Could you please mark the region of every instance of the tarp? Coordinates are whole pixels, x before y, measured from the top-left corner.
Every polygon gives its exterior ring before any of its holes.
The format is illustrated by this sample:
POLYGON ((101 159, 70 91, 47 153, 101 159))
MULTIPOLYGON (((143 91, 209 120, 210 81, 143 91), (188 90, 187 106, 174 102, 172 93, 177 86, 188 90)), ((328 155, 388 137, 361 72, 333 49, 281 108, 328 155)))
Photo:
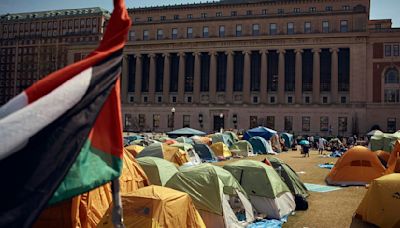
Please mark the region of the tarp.
POLYGON ((172 163, 164 159, 148 156, 150 157, 144 157, 136 159, 146 174, 151 184, 162 186, 164 186, 169 179, 176 173, 178 172, 178 170, 176 166, 172 163))
POLYGON ((250 138, 255 136, 259 136, 267 140, 268 140, 274 135, 278 133, 276 131, 265 127, 260 126, 255 128, 254 128, 247 131, 245 133, 243 136, 243 139, 246 140, 250 139, 250 138))
MULTIPOLYGON (((122 205, 124 206, 124 210, 123 214, 125 227, 185 227, 204 228, 206 227, 200 215, 194 206, 192 201, 189 195, 169 188, 152 185, 127 194, 122 194, 122 205)), ((98 227, 114 227, 112 222, 111 207, 106 215, 102 220, 98 227)))
POLYGON ((389 174, 376 179, 372 181, 368 189, 368 190, 356 211, 356 218, 360 218, 364 221, 377 225, 379 227, 400 227, 400 218, 399 214, 400 202, 400 174, 389 174))
POLYGON ((228 148, 227 145, 221 142, 216 142, 218 143, 213 143, 210 147, 213 151, 216 156, 220 157, 227 158, 232 156, 232 154, 228 148))
POLYGON ((235 146, 240 152, 239 151, 238 155, 246 157, 253 154, 253 148, 251 144, 248 141, 244 140, 240 140, 236 142, 235 142, 233 146, 235 146))
MULTIPOLYGON (((53 205, 44 210, 36 222, 33 227, 55 227, 59 228, 82 227, 96 227, 108 209, 112 201, 111 189, 110 184, 106 184, 89 192, 80 195, 71 199, 53 205)), ((121 193, 128 193, 148 185, 149 183, 146 175, 133 157, 129 152, 124 152, 123 161, 123 168, 120 180, 121 193)))
POLYGON ((306 197, 308 196, 308 192, 303 182, 294 170, 287 164, 283 161, 276 157, 267 157, 270 162, 272 166, 282 178, 290 190, 294 195, 303 195, 301 196, 306 197))
POLYGON ((165 144, 159 143, 153 143, 141 151, 137 157, 139 158, 142 157, 150 156, 155 157, 162 158, 166 160, 177 164, 178 165, 182 165, 185 163, 189 162, 190 159, 186 152, 185 152, 181 150, 177 147, 172 147, 165 144))
POLYGON ((195 129, 189 128, 185 127, 187 128, 183 128, 172 131, 167 133, 167 135, 172 137, 175 136, 192 136, 196 135, 198 136, 202 136, 206 135, 206 133, 195 129))
POLYGON ((204 144, 196 144, 195 143, 194 148, 196 152, 202 160, 211 161, 215 160, 216 162, 217 158, 212 150, 208 145, 204 144))
POLYGON ((285 147, 290 148, 292 147, 293 141, 294 139, 292 134, 286 133, 281 133, 281 135, 280 135, 285 141, 285 147))
POLYGON ((252 145, 253 149, 253 153, 258 154, 266 154, 274 151, 270 151, 272 150, 272 148, 269 144, 264 138, 258 136, 254 136, 256 137, 253 137, 248 140, 251 145, 252 145))
POLYGON ((344 153, 342 157, 338 160, 333 168, 326 178, 326 182, 331 185, 339 185, 343 186, 354 185, 363 185, 367 184, 374 179, 384 175, 385 169, 378 158, 376 154, 371 151, 367 148, 362 146, 355 146, 344 153))

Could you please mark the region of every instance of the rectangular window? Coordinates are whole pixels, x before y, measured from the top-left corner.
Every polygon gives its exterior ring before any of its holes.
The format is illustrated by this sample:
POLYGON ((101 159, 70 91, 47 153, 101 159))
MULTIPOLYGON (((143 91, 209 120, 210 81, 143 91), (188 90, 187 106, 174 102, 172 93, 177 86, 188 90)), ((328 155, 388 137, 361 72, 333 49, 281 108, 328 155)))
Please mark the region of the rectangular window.
POLYGON ((183 127, 190 127, 190 115, 183 115, 183 127))
POLYGON ((138 115, 139 119, 139 125, 140 129, 143 129, 145 127, 146 121, 145 114, 140 114, 138 115))
POLYGON ((148 30, 144 30, 143 33, 143 40, 149 40, 149 31, 148 30))
POLYGON ((310 131, 310 120, 311 118, 307 116, 303 116, 302 119, 302 131, 308 131, 306 132, 310 131))
POLYGON ((252 11, 251 10, 247 10, 246 13, 246 15, 252 15, 252 11))
POLYGON ((219 37, 225 37, 225 26, 221 25, 220 27, 219 25, 219 37))
POLYGON ((278 11, 278 14, 284 14, 284 9, 278 9, 277 13, 278 11))
POLYGON ((316 7, 310 7, 309 10, 309 12, 313 13, 316 12, 316 7))
POLYGON ((287 25, 287 34, 292 35, 290 34, 294 34, 294 23, 293 22, 289 22, 287 25))
POLYGON ((135 31, 129 31, 129 41, 134 41, 135 39, 135 31))
POLYGON ((320 131, 328 131, 329 129, 329 117, 325 116, 321 116, 320 119, 320 131))
POLYGON ((399 45, 397 44, 395 45, 393 45, 393 56, 399 56, 399 45))
POLYGON ((166 16, 160 16, 160 21, 165 21, 166 20, 166 16))
POLYGON ((153 21, 152 20, 152 17, 148 17, 147 20, 149 22, 153 21))
POLYGON ((170 114, 168 114, 168 124, 167 122, 168 128, 169 128, 173 129, 174 127, 174 115, 170 114))
POLYGON ((237 16, 237 11, 231 11, 231 16, 237 16))
POLYGON ((258 125, 258 120, 257 116, 250 116, 250 128, 256 128, 258 125))
POLYGON ((271 129, 275 129, 275 117, 273 116, 267 116, 266 121, 266 127, 271 129))
POLYGON ((350 10, 350 6, 348 5, 343 5, 342 8, 343 10, 348 11, 350 10))
POLYGON ((192 14, 187 14, 187 19, 192 19, 192 14))
POLYGON ((348 21, 346 20, 341 20, 340 23, 340 32, 348 32, 348 21))
POLYGON ((263 15, 267 15, 267 9, 262 9, 261 14, 263 15))
POLYGON ((188 27, 187 30, 187 38, 191 39, 192 37, 193 39, 193 28, 192 27, 188 27))
POLYGON ((397 128, 396 123, 396 118, 388 118, 387 121, 387 132, 392 133, 394 133, 395 132, 397 128))
POLYGON ((305 22, 304 25, 304 33, 311 33, 311 22, 305 22))
POLYGON ((284 130, 287 131, 292 131, 293 129, 293 116, 285 116, 284 119, 284 130))
POLYGON ((260 33, 260 28, 259 24, 253 24, 252 27, 252 35, 254 36, 258 36, 260 33))
POLYGON ((216 17, 221 17, 222 16, 222 12, 217 12, 216 15, 216 17))
POLYGON ((164 34, 162 29, 158 29, 157 32, 157 40, 162 40, 164 38, 164 34))
POLYGON ((392 88, 394 89, 385 89, 384 92, 384 101, 387 103, 398 103, 400 102, 400 98, 399 93, 400 95, 400 90, 398 89, 392 88))
POLYGON ((159 128, 160 126, 160 115, 158 114, 153 114, 153 128, 159 128))
POLYGON ((391 45, 385 45, 385 49, 384 47, 385 52, 385 56, 391 56, 392 52, 391 54, 391 45))
POLYGON ((325 11, 332 11, 333 9, 333 7, 331 6, 326 6, 325 9, 325 11))
POLYGON ((277 24, 275 23, 271 23, 269 26, 269 34, 272 35, 276 35, 277 33, 277 24))
POLYGON ((345 134, 343 133, 347 132, 347 117, 338 117, 338 129, 339 133, 345 134))
POLYGON ((236 25, 236 36, 238 37, 242 35, 242 25, 240 24, 238 25, 236 25))
POLYGON ((329 21, 323 21, 322 24, 322 30, 324 33, 328 33, 329 31, 329 21))
POLYGON ((204 26, 203 29, 203 38, 208 38, 209 37, 209 33, 208 26, 204 26))
POLYGON ((132 126, 132 115, 130 114, 125 114, 125 130, 130 130, 132 126))
POLYGON ((201 13, 201 18, 207 18, 207 13, 201 13))
POLYGON ((178 35, 178 29, 176 28, 172 28, 172 39, 177 39, 178 35))
POLYGON ((174 15, 173 18, 175 20, 179 20, 179 15, 174 15))
POLYGON ((300 8, 294 8, 293 12, 296 13, 300 13, 300 8))

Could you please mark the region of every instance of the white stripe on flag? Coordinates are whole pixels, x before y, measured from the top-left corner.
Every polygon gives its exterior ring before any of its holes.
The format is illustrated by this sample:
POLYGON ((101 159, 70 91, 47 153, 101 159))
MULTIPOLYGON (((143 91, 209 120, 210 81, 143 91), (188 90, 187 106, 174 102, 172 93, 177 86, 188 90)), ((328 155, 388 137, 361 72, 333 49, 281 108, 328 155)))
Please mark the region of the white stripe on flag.
POLYGON ((28 104, 28 99, 25 92, 22 92, 13 98, 8 102, 4 105, 0 107, 0 119, 1 119, 14 112, 24 107, 28 104))
POLYGON ((0 120, 0 159, 2 159, 17 151, 34 135, 58 118, 68 110, 70 109, 80 101, 89 87, 92 76, 92 68, 88 68, 52 91, 31 104, 7 116, 0 120))

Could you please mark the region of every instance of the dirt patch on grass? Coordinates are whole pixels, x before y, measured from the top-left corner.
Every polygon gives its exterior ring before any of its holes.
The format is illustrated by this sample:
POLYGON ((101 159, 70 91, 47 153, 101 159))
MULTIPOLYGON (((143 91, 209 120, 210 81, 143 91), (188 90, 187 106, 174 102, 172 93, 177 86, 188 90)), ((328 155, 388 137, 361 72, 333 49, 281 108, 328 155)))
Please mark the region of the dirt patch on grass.
MULTIPOLYGON (((312 228, 319 227, 351 227, 355 228, 362 227, 374 227, 357 220, 353 221, 352 217, 354 213, 365 194, 367 190, 365 187, 361 186, 345 187, 339 190, 324 193, 310 192, 310 196, 308 197, 309 207, 308 211, 296 211, 295 215, 289 217, 288 222, 282 227, 301 227, 299 228, 308 227, 312 228)), ((325 178, 330 171, 330 169, 319 168, 317 164, 323 164, 327 162, 336 162, 338 158, 328 158, 319 156, 317 151, 311 150, 310 153, 310 157, 305 158, 297 151, 290 151, 286 153, 281 153, 275 156, 283 160, 293 168, 299 175, 303 181, 303 182, 308 183, 326 185, 325 178)), ((267 156, 265 155, 259 155, 259 156, 247 158, 249 159, 261 161, 267 156)), ((238 159, 233 159, 226 161, 213 163, 220 166, 232 162, 238 159)))

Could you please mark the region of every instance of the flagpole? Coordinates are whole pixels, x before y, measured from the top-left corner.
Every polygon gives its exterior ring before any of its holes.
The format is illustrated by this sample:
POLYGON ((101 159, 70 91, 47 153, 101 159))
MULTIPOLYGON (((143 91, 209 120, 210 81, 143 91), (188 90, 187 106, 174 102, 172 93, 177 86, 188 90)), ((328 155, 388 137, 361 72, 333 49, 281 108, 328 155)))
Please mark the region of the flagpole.
POLYGON ((119 178, 112 180, 111 184, 112 192, 113 204, 112 217, 112 221, 114 225, 115 228, 125 228, 125 227, 123 223, 123 211, 120 193, 120 185, 119 178))

